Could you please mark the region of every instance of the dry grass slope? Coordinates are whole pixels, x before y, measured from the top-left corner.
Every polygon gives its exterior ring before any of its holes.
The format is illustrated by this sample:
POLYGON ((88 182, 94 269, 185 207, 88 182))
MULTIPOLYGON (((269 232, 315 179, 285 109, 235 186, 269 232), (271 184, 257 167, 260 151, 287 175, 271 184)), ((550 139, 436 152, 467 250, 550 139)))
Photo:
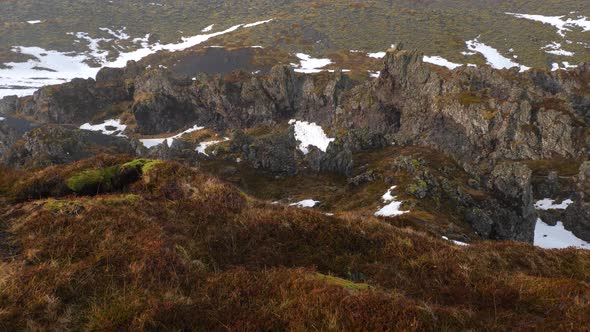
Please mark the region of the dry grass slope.
POLYGON ((313 211, 270 205, 247 196, 235 188, 199 171, 171 162, 157 162, 148 168, 139 167, 135 177, 123 172, 118 174, 121 185, 93 193, 73 193, 65 183, 73 174, 127 164, 146 164, 123 157, 100 157, 67 166, 43 170, 32 174, 0 171, 1 202, 0 221, 1 240, 9 242, 14 251, 10 254, 0 247, 0 329, 5 330, 226 330, 390 330, 394 331, 475 330, 585 330, 590 312, 590 252, 571 250, 551 251, 514 243, 481 243, 467 247, 458 247, 423 233, 390 225, 373 218, 361 219, 345 214, 337 218, 313 211))

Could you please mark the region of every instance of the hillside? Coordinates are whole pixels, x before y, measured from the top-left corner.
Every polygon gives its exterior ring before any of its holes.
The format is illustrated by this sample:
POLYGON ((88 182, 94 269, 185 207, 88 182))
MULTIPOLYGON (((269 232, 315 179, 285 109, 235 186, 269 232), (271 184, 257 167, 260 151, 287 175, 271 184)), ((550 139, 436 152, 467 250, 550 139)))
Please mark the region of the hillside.
POLYGON ((260 331, 586 331, 590 314, 590 88, 590 11, 580 0, 540 1, 511 0, 355 1, 70 1, 4 0, 0 14, 0 331, 260 331))
POLYGON ((63 167, 55 167, 29 174, 2 172, 2 189, 19 204, 2 207, 2 239, 9 239, 0 250, 2 256, 0 308, 1 326, 3 330, 46 329, 69 330, 257 330, 261 329, 376 330, 583 330, 588 313, 590 253, 582 250, 545 251, 526 244, 487 242, 464 247, 406 228, 393 226, 375 218, 362 218, 346 213, 331 217, 319 212, 276 205, 257 200, 197 170, 175 163, 102 156, 63 167), (109 176, 109 185, 96 183, 96 171, 109 176), (30 201, 23 197, 39 197, 30 201))
POLYGON ((383 52, 393 44, 402 43, 411 49, 418 48, 435 63, 482 65, 488 63, 501 69, 514 65, 532 68, 568 69, 590 58, 587 34, 590 29, 590 11, 579 0, 499 1, 442 0, 438 1, 273 1, 134 1, 73 1, 6 0, 0 16, 0 75, 4 82, 0 87, 14 92, 0 92, 0 97, 16 92, 20 95, 32 92, 32 88, 78 77, 94 77, 98 66, 124 66, 126 59, 138 60, 148 53, 189 40, 201 40, 203 46, 222 46, 227 48, 262 47, 271 51, 274 63, 299 63, 296 54, 305 54, 317 59, 329 59, 335 67, 357 71, 379 71, 380 64, 368 55, 383 52), (204 35, 214 35, 213 39, 202 40, 204 35), (233 30, 240 23, 243 28, 233 30), (260 25, 247 25, 269 21, 260 25))

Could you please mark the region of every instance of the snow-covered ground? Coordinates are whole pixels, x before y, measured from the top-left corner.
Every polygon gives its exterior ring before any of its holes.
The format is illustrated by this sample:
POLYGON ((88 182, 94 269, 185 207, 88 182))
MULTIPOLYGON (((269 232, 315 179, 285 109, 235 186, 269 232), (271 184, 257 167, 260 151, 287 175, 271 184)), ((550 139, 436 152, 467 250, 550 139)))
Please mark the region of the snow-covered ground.
POLYGON ((403 202, 399 201, 396 201, 396 196, 392 195, 392 191, 396 189, 396 186, 392 186, 382 197, 382 200, 386 203, 390 203, 385 206, 376 212, 375 211, 375 216, 389 217, 401 215, 410 212, 406 211, 399 210, 403 202))
POLYGON ((568 209, 566 208, 574 202, 570 199, 567 199, 557 204, 556 205, 555 200, 546 198, 536 202, 534 205, 536 210, 563 210, 568 209))
POLYGON ((38 24, 42 22, 41 20, 29 20, 31 21, 27 21, 27 23, 33 25, 38 24))
POLYGON ((565 37, 566 33, 572 31, 571 29, 574 28, 580 29, 585 32, 590 31, 590 20, 586 17, 578 15, 575 19, 573 18, 566 18, 567 15, 557 16, 532 15, 528 14, 514 13, 506 12, 506 14, 519 18, 526 19, 539 22, 553 26, 557 29, 557 32, 560 36, 565 37))
POLYGON ((454 240, 450 240, 448 237, 444 236, 442 236, 443 239, 447 241, 450 241, 455 244, 459 246, 469 246, 469 244, 459 241, 454 240))
MULTIPOLYGON (((534 244, 537 246, 548 249, 558 249, 570 247, 573 247, 590 250, 590 243, 579 238, 570 231, 565 228, 562 222, 557 222, 556 226, 550 226, 538 218, 536 222, 534 236, 534 244)), ((564 210, 574 202, 570 199, 565 200, 560 203, 556 203, 555 200, 546 198, 538 201, 534 204, 537 210, 564 210)))
POLYGON ((498 50, 479 41, 479 37, 472 40, 466 41, 466 46, 470 51, 479 53, 483 55, 486 59, 488 64, 492 67, 498 69, 505 69, 515 67, 520 67, 521 72, 530 69, 528 66, 521 65, 502 55, 498 50))
POLYGON ((128 127, 121 123, 120 119, 110 119, 100 124, 93 125, 89 123, 86 123, 81 126, 80 125, 80 129, 92 131, 96 131, 100 132, 105 135, 112 135, 116 133, 120 137, 127 137, 122 132, 128 127))
POLYGON ((6 119, 4 117, 0 117, 0 121, 4 121, 6 119))
POLYGON ((573 247, 590 250, 590 242, 587 242, 577 237, 571 232, 564 228, 563 222, 557 222, 556 226, 551 226, 545 223, 540 219, 538 219, 535 226, 534 243, 537 246, 548 249, 558 249, 570 247, 573 247))
POLYGON ((263 24, 268 23, 274 20, 275 19, 267 19, 269 20, 265 20, 252 23, 246 24, 244 26, 245 28, 254 27, 263 24))
POLYGON ((553 43, 547 45, 542 48, 546 53, 551 54, 565 56, 573 56, 576 54, 573 52, 567 51, 562 49, 562 44, 557 42, 551 42, 553 43))
POLYGON ((387 52, 377 52, 373 53, 369 53, 366 55, 372 58, 380 59, 385 57, 386 53, 387 52))
POLYGON ((452 70, 461 66, 463 66, 463 64, 454 63, 443 58, 439 56, 424 56, 423 58, 423 62, 431 63, 439 66, 446 67, 452 70))
POLYGON ((197 152, 208 156, 207 152, 206 154, 206 149, 211 146, 218 144, 222 142, 230 140, 228 137, 226 137, 222 140, 217 140, 213 141, 201 142, 195 151, 197 151, 197 152))
POLYGON ((297 53, 296 56, 300 60, 300 64, 292 64, 296 72, 305 73, 317 73, 322 71, 321 67, 322 68, 332 63, 333 62, 329 59, 314 58, 309 55, 302 53, 297 53))
POLYGON ((4 64, 9 68, 0 69, 0 98, 10 95, 26 96, 31 94, 44 85, 59 84, 78 77, 83 78, 94 78, 101 67, 124 67, 129 60, 139 60, 158 51, 164 50, 173 52, 186 49, 202 43, 214 37, 233 32, 241 28, 251 28, 272 21, 272 19, 248 24, 239 24, 222 31, 197 35, 189 37, 183 37, 179 43, 161 44, 157 42, 152 44, 148 42, 149 34, 142 38, 136 38, 131 40, 137 49, 130 51, 117 43, 121 40, 129 41, 131 37, 126 33, 124 27, 119 29, 101 28, 100 30, 108 34, 113 38, 93 38, 88 33, 80 32, 68 34, 75 36, 78 43, 85 43, 90 51, 81 54, 77 54, 44 49, 39 47, 32 47, 16 46, 12 48, 13 52, 31 56, 35 58, 25 62, 13 62, 4 64), (104 42, 112 42, 120 52, 116 60, 107 60, 108 50, 101 47, 104 42), (97 65, 88 64, 93 63, 97 65))
POLYGON ((564 70, 565 70, 578 67, 576 66, 578 65, 571 65, 568 61, 564 61, 560 64, 561 63, 554 63, 553 62, 551 71, 564 70))
POLYGON ((320 202, 312 199, 308 199, 293 203, 288 206, 292 206, 306 208, 311 208, 315 206, 316 204, 320 202))
POLYGON ((186 134, 204 129, 206 127, 201 127, 197 125, 194 125, 194 126, 176 135, 170 137, 164 138, 162 138, 140 139, 140 141, 146 148, 150 148, 161 144, 165 142, 169 146, 172 144, 173 140, 179 138, 185 134, 186 134))
POLYGON ((321 151, 326 152, 327 148, 331 142, 332 142, 336 139, 332 138, 328 138, 324 131, 322 127, 314 123, 310 123, 305 121, 290 120, 289 124, 294 125, 295 133, 295 139, 300 142, 299 149, 306 155, 309 151, 309 146, 314 146, 321 150, 321 151))

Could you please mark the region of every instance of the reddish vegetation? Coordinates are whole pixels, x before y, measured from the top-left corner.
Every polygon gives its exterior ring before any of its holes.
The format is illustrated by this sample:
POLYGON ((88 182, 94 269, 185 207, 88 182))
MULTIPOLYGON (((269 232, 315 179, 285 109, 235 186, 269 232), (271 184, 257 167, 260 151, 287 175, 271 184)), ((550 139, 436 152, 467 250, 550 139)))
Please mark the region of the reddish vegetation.
POLYGON ((0 173, 1 194, 0 239, 11 242, 11 250, 0 249, 0 330, 44 329, 57 330, 319 330, 585 330, 590 312, 590 252, 572 250, 550 251, 515 243, 482 243, 466 247, 458 247, 419 232, 390 225, 376 219, 360 220, 351 215, 336 218, 312 211, 271 205, 246 196, 233 187, 193 169, 168 161, 143 170, 135 182, 95 196, 76 196, 62 188, 67 178, 85 169, 107 167, 130 161, 122 157, 100 157, 69 166, 44 170, 34 174, 0 173), (40 197, 58 197, 30 200, 31 192, 40 197), (324 278, 316 272, 341 278, 324 278))

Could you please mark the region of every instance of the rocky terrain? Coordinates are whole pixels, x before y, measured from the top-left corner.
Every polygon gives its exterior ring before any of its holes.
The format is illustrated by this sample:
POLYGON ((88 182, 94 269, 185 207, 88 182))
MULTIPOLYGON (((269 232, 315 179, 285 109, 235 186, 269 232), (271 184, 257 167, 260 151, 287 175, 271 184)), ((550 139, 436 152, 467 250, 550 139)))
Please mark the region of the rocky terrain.
MULTIPOLYGON (((384 173, 400 170, 412 177, 419 192, 408 190, 406 194, 418 200, 443 199, 456 210, 453 214, 483 238, 532 242, 537 214, 533 205, 536 199, 584 197, 584 176, 561 175, 563 164, 572 164, 566 171, 582 164, 587 155, 590 68, 586 64, 570 71, 549 72, 535 69, 521 74, 516 70, 465 67, 449 70, 423 62, 420 52, 398 48, 388 51, 379 78, 364 81, 356 80, 341 72, 310 75, 297 73, 289 66, 275 66, 265 74, 253 74, 237 70, 226 75, 200 74, 193 79, 165 68, 144 69, 131 61, 125 69, 102 68, 95 81, 78 79, 62 85, 44 87, 30 97, 2 99, 0 108, 2 115, 2 159, 6 165, 14 167, 46 166, 77 161, 99 153, 122 153, 161 159, 180 159, 199 165, 233 161, 233 165, 214 167, 213 171, 236 168, 236 160, 242 160, 251 168, 283 178, 311 172, 339 174, 355 184, 395 181, 383 179, 384 173), (435 163, 422 167, 419 159, 407 161, 394 160, 388 165, 370 166, 370 176, 359 161, 374 151, 387 150, 383 157, 393 157, 396 149, 422 147, 452 159, 451 170, 438 169, 435 163), (292 119, 317 124, 335 139, 323 151, 313 146, 305 153, 299 151, 292 119), (535 187, 546 182, 536 168, 544 164, 559 177, 570 176, 568 183, 544 190, 542 197, 534 197, 535 187), (148 150, 139 140, 172 136, 193 126, 207 128, 182 135, 148 150), (108 119, 117 119, 124 130, 85 131, 77 128, 90 122, 90 129, 108 119), (210 142, 214 153, 197 153, 198 146, 210 142), (462 176, 470 178, 464 183, 457 183, 462 176)), ((566 226, 579 237, 589 241, 587 223, 566 222, 566 226)), ((569 209, 582 209, 581 198, 569 209)))
POLYGON ((132 61, 123 68, 102 68, 95 79, 75 79, 67 83, 42 87, 31 96, 0 99, 0 256, 3 260, 0 278, 0 326, 15 330, 50 326, 55 329, 190 329, 207 326, 216 329, 354 329, 360 326, 401 330, 530 329, 578 329, 588 313, 589 251, 571 249, 555 251, 536 248, 538 225, 560 225, 582 243, 590 241, 590 165, 588 160, 590 109, 590 64, 557 71, 462 66, 452 70, 423 61, 424 53, 398 45, 386 51, 378 77, 370 78, 337 70, 306 74, 280 64, 259 72, 245 71, 198 73, 132 61), (242 308, 236 299, 248 297, 254 304, 242 308), (392 313, 382 308, 393 306, 403 308, 392 313), (197 320, 194 312, 210 312, 197 320))

